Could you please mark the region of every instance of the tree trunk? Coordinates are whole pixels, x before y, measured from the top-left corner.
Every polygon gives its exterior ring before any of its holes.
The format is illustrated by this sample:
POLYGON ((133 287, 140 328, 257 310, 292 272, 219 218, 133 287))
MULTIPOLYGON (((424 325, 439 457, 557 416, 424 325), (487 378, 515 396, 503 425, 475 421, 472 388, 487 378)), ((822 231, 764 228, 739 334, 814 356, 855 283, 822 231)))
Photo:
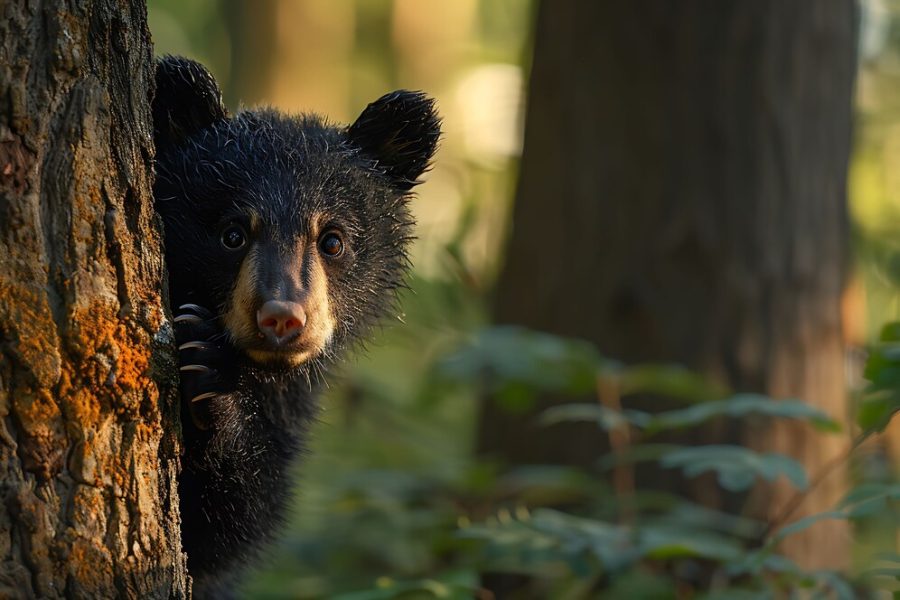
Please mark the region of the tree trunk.
POLYGON ((3 472, 0 511, 0 597, 163 598, 187 596, 185 561, 181 551, 176 481, 179 441, 173 359, 170 330, 161 301, 163 266, 151 194, 152 127, 149 106, 153 77, 152 49, 142 0, 3 2, 0 23, 0 412, 0 468, 3 472))
POLYGON ((356 8, 353 3, 316 0, 224 0, 231 41, 231 77, 225 93, 227 102, 251 106, 264 102, 290 111, 316 112, 341 121, 351 120, 355 114, 349 110, 349 63, 354 41, 356 8))
MULTIPOLYGON (((605 1, 542 2, 538 18, 521 175, 506 263, 498 280, 495 320, 594 341, 604 354, 631 362, 678 362, 739 390, 802 398, 844 421, 845 392, 840 301, 845 278, 848 229, 845 201, 851 126, 851 103, 856 62, 856 9, 854 0, 605 1)), ((536 429, 532 415, 511 416, 489 402, 482 409, 480 451, 518 463, 558 461, 585 464, 603 450, 596 430, 536 429)), ((814 474, 847 444, 843 438, 819 435, 800 425, 780 423, 768 430, 733 432, 730 440, 794 455, 814 474)), ((785 551, 804 566, 843 565, 847 551, 830 524, 791 539, 785 551)), ((826 481, 794 517, 830 508, 841 492, 841 474, 826 481)), ((766 513, 781 512, 790 490, 777 484, 766 496, 766 513)))

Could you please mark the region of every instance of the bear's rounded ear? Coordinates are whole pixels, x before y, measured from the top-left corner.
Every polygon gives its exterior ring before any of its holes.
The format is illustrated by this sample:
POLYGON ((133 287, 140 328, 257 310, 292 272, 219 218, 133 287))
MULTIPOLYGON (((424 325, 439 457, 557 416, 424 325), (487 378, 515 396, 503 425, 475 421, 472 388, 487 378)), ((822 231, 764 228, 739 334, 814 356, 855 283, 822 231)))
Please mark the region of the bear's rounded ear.
POLYGON ((398 189, 406 192, 418 183, 418 178, 427 168, 436 149, 440 134, 440 119, 436 113, 434 100, 420 92, 400 90, 388 94, 368 105, 359 117, 347 130, 348 139, 365 154, 377 162, 377 167, 387 175, 398 189))
POLYGON ((152 102, 152 109, 154 125, 154 141, 157 149, 174 144, 178 144, 194 133, 208 127, 217 121, 227 119, 228 115, 223 103, 221 92, 215 80, 206 68, 199 63, 182 57, 165 56, 156 60, 155 92, 152 102))

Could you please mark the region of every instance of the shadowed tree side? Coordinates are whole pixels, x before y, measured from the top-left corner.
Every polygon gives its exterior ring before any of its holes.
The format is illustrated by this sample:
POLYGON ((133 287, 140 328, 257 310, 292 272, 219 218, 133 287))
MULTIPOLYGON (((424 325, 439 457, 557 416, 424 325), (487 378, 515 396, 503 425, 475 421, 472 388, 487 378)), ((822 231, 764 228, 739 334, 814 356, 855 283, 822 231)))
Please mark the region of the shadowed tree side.
MULTIPOLYGON (((856 63, 856 5, 852 0, 774 0, 598 2, 543 2, 539 11, 520 179, 506 261, 497 285, 495 320, 593 341, 604 354, 630 363, 677 362, 699 371, 737 391, 761 392, 776 397, 800 397, 843 421, 846 403, 840 302, 845 279, 848 232, 846 185, 851 136, 851 105, 856 63)), ((487 401, 481 413, 479 451, 515 464, 556 462, 590 465, 604 450, 603 438, 594 428, 538 430, 533 414, 511 415, 487 401)), ((847 439, 817 434, 804 426, 782 422, 772 427, 728 432, 725 439, 798 457, 813 474, 846 447, 847 439)), ((841 566, 848 556, 842 526, 828 523, 791 538, 785 552, 804 566, 841 566)), ((841 473, 826 480, 793 517, 831 508, 842 490, 841 473)), ((779 514, 793 491, 779 484, 762 493, 755 512, 770 517, 779 514)), ((536 411, 555 401, 546 397, 536 411)))
POLYGON ((5 3, 0 28, 0 414, 0 494, 0 597, 161 598, 188 596, 185 563, 181 550, 176 485, 178 436, 170 336, 161 300, 163 265, 151 194, 152 127, 149 105, 153 75, 152 50, 143 0, 56 0, 39 3, 5 3))

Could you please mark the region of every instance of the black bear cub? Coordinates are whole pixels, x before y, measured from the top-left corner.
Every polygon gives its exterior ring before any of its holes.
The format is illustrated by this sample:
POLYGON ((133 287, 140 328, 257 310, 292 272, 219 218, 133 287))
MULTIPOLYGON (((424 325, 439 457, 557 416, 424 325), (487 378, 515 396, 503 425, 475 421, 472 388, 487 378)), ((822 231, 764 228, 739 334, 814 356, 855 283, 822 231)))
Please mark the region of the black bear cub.
POLYGON ((407 205, 414 185, 429 165, 441 132, 433 101, 419 92, 395 91, 370 104, 350 127, 335 126, 316 116, 287 116, 273 110, 246 110, 232 116, 224 108, 216 81, 202 65, 184 58, 168 57, 158 60, 153 110, 156 150, 155 203, 164 225, 166 258, 180 356, 185 454, 179 483, 183 539, 196 596, 210 596, 272 538, 282 521, 291 491, 291 465, 302 450, 306 429, 316 413, 316 394, 324 374, 348 345, 366 335, 374 321, 391 309, 407 267, 406 251, 413 224, 407 205))

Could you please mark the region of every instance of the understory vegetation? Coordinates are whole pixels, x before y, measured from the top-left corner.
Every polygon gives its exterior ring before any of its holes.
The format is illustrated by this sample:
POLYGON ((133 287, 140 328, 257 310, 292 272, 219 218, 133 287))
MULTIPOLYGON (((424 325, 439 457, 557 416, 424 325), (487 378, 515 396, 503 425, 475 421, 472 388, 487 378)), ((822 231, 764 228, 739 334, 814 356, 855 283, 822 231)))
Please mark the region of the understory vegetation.
POLYGON ((866 590, 899 591, 900 561, 892 534, 900 491, 870 441, 900 408, 900 324, 886 326, 866 365, 867 386, 857 397, 856 421, 848 431, 803 401, 731 393, 676 365, 624 365, 601 355, 587 343, 518 328, 485 326, 480 302, 461 286, 419 279, 403 325, 391 325, 330 388, 322 423, 316 429, 313 451, 299 472, 300 488, 291 529, 271 556, 271 568, 251 578, 244 591, 258 598, 325 597, 353 600, 479 597, 483 572, 523 575, 533 597, 760 598, 806 589, 813 597, 856 598, 866 590), (824 473, 809 473, 791 457, 735 445, 688 445, 668 442, 673 436, 737 418, 763 424, 772 419, 800 420, 851 441, 838 469, 851 465, 853 484, 843 500, 830 511, 797 520, 788 513, 769 525, 738 511, 717 510, 674 493, 635 486, 635 471, 680 472, 688 481, 709 477, 747 509, 753 486, 783 478, 794 488, 797 502, 813 492, 824 473), (568 396, 574 401, 541 412, 541 427, 576 421, 592 424, 611 449, 586 469, 532 464, 508 469, 473 454, 476 407, 480 399, 501 403, 508 411, 529 410, 540 393, 568 396), (848 520, 858 533, 854 551, 859 567, 849 571, 805 571, 778 553, 779 542, 825 518, 848 520), (628 408, 630 398, 648 394, 669 399, 675 408, 654 414, 628 408))

